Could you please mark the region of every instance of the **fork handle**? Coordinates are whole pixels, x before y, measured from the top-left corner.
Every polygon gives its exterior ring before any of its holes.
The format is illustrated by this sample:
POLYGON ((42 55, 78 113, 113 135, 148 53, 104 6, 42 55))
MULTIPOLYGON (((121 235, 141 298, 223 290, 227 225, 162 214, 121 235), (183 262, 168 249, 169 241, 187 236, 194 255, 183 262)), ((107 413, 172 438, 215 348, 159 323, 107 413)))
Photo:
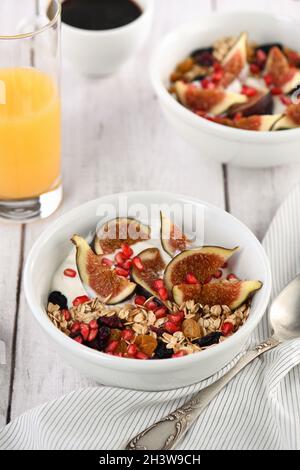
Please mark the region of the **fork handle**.
POLYGON ((228 383, 233 378, 246 366, 262 354, 269 350, 274 348, 279 345, 279 341, 272 336, 270 339, 262 343, 246 353, 237 363, 233 368, 216 382, 199 392, 182 407, 176 410, 140 433, 131 440, 129 442, 126 447, 127 450, 169 450, 174 448, 176 444, 180 441, 188 430, 204 409, 213 399, 228 383))

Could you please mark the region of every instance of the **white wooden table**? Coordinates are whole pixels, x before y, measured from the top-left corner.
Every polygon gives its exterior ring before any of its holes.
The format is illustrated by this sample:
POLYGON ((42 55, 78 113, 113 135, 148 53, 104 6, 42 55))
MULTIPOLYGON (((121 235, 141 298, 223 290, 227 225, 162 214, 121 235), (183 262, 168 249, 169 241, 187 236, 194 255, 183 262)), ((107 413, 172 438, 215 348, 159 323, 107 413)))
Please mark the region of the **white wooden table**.
POLYGON ((246 170, 228 167, 202 160, 197 152, 182 140, 164 120, 149 80, 148 71, 149 58, 161 36, 181 23, 195 16, 218 10, 255 7, 300 16, 300 4, 293 0, 254 0, 248 1, 226 0, 156 0, 156 15, 152 33, 145 48, 115 76, 100 80, 90 80, 75 73, 68 65, 64 64, 63 73, 63 150, 65 194, 64 203, 60 210, 48 220, 25 226, 0 224, 0 339, 6 343, 6 365, 0 365, 0 426, 32 407, 71 391, 93 383, 65 364, 49 346, 31 315, 24 297, 22 273, 26 257, 35 239, 59 216, 68 210, 91 199, 115 192, 144 189, 161 190, 183 193, 200 198, 228 210, 248 225, 258 237, 262 238, 278 206, 299 178, 300 174, 300 165, 287 166, 266 170, 246 170))

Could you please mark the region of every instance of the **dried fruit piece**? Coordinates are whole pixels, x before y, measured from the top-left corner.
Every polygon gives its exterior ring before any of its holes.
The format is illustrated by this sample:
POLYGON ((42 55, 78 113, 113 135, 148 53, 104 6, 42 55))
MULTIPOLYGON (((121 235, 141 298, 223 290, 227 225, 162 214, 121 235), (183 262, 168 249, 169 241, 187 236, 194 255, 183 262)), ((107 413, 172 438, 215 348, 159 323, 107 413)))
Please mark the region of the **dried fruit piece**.
POLYGON ((157 341, 153 336, 149 335, 141 335, 136 337, 135 343, 140 351, 147 355, 148 357, 152 357, 153 354, 157 347, 157 341))
POLYGON ((160 341, 158 341, 158 344, 156 349, 155 352, 154 358, 157 359, 167 359, 171 358, 173 354, 173 350, 171 349, 167 349, 166 345, 164 342, 160 341))
POLYGON ((48 298, 48 303, 52 303, 54 305, 58 305, 62 310, 68 308, 68 303, 67 299, 61 292, 57 291, 52 291, 54 292, 51 292, 48 298))
POLYGON ((221 83, 225 88, 237 78, 240 74, 247 63, 247 49, 248 37, 247 33, 242 33, 234 45, 225 57, 222 64, 223 65, 224 75, 221 83))
POLYGON ((178 98, 181 103, 188 108, 194 111, 203 111, 214 115, 218 115, 223 113, 232 106, 236 104, 246 103, 248 98, 244 95, 225 91, 221 89, 203 89, 190 84, 186 84, 180 81, 175 83, 175 85, 178 98))
POLYGON ((73 236, 72 241, 75 245, 77 249, 76 259, 78 271, 83 284, 94 291, 102 302, 109 304, 116 304, 124 300, 131 295, 132 295, 137 285, 129 281, 126 278, 118 276, 115 272, 108 267, 102 264, 102 257, 95 254, 91 249, 87 242, 82 238, 76 235, 73 236))
POLYGON ((214 344, 218 344, 222 335, 222 333, 218 332, 214 332, 201 338, 194 342, 200 347, 203 348, 208 347, 214 344))
POLYGON ((198 338, 201 334, 201 330, 199 324, 193 319, 185 319, 182 325, 182 331, 186 338, 190 339, 194 339, 198 338))
POLYGON ((218 269, 222 267, 227 260, 239 249, 237 248, 231 249, 227 249, 219 247, 203 247, 198 249, 188 250, 183 252, 175 257, 168 265, 165 271, 164 278, 167 289, 171 292, 173 286, 185 283, 185 281, 187 274, 192 273, 197 279, 201 283, 205 282, 208 278, 216 273, 218 269))
POLYGON ((140 253, 139 257, 143 265, 143 270, 141 271, 134 266, 132 271, 132 275, 134 282, 143 288, 146 292, 151 294, 153 296, 158 297, 158 293, 153 289, 153 285, 154 281, 158 279, 165 267, 165 263, 160 253, 159 249, 155 248, 149 248, 140 253))
POLYGON ((193 300, 198 303, 211 306, 218 305, 226 305, 233 310, 237 308, 245 302, 249 297, 262 288, 263 284, 259 281, 238 281, 234 282, 224 281, 212 283, 202 286, 180 285, 173 287, 173 296, 176 303, 180 305, 189 300, 193 300))
POLYGON ((178 252, 181 252, 187 249, 191 242, 185 234, 168 218, 164 216, 162 212, 160 213, 161 223, 161 243, 164 251, 172 257, 178 252))
POLYGON ((116 218, 104 224, 97 232, 94 242, 94 247, 95 251, 98 255, 114 253, 116 250, 121 248, 123 244, 130 246, 142 241, 150 239, 151 231, 149 227, 132 218, 116 218))

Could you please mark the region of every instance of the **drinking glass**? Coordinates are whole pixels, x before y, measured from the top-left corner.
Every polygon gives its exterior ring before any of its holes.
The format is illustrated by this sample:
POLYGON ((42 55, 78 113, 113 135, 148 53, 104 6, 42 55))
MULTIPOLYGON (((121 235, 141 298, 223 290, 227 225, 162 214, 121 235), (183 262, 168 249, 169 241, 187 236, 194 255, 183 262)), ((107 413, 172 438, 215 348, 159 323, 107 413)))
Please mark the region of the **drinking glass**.
POLYGON ((60 26, 61 8, 59 0, 1 0, 0 5, 0 218, 13 221, 26 222, 34 219, 47 217, 56 210, 62 199, 61 162, 60 57, 60 26))

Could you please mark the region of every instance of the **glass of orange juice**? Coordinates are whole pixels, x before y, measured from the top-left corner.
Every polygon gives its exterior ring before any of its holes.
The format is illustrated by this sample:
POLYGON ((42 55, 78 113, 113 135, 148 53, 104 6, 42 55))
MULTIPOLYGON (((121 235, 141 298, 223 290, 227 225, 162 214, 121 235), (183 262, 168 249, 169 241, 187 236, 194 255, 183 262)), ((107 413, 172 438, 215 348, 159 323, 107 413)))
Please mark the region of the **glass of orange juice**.
POLYGON ((0 219, 24 222, 47 217, 56 210, 62 199, 61 162, 61 118, 59 86, 60 76, 60 21, 61 9, 59 0, 1 0, 0 5, 0 219))

